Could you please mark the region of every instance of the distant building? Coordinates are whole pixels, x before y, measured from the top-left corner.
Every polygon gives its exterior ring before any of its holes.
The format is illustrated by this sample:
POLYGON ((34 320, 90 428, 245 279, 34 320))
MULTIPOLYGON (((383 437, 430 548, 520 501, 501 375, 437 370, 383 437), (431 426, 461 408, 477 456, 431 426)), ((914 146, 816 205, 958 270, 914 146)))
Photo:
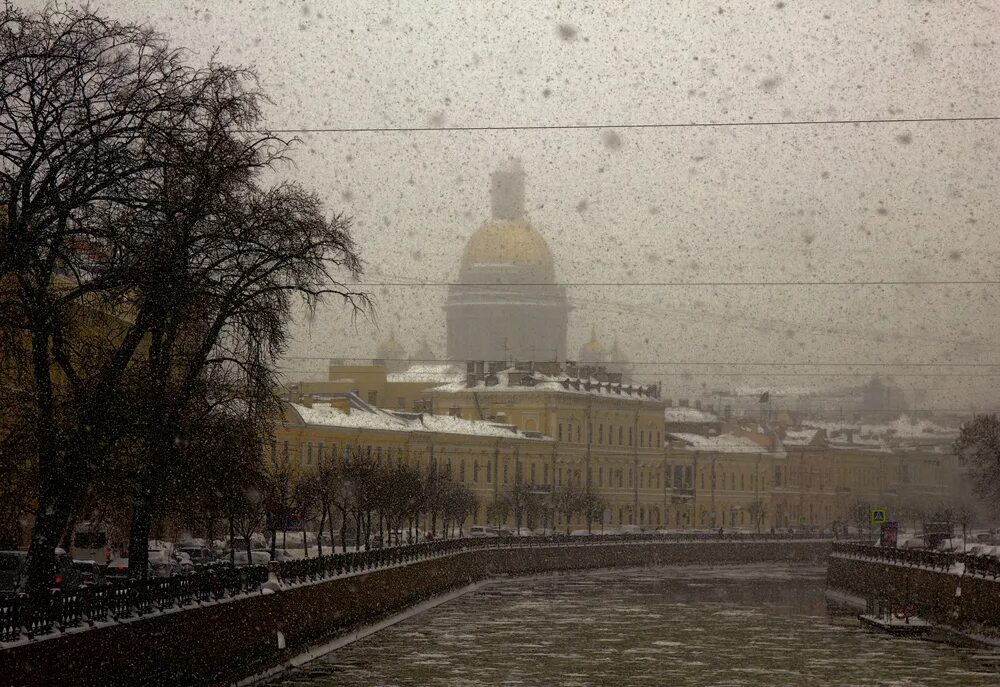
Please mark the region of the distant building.
POLYGON ((492 217, 472 235, 463 252, 457 283, 451 286, 445 306, 447 333, 447 358, 456 361, 479 360, 565 360, 569 307, 564 286, 557 284, 554 260, 546 240, 529 222, 524 208, 525 176, 519 162, 513 161, 508 169, 495 172, 491 180, 492 217))

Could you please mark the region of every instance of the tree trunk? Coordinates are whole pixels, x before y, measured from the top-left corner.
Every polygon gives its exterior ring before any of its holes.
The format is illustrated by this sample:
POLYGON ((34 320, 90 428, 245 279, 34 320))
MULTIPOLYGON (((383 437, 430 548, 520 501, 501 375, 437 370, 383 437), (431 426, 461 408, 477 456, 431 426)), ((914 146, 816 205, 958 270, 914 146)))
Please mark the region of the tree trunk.
POLYGON ((317 552, 319 558, 323 556, 322 540, 324 527, 327 516, 328 508, 326 504, 322 504, 321 517, 318 527, 317 535, 317 552))
POLYGON ((131 521, 129 543, 129 554, 128 579, 133 580, 147 580, 149 563, 148 548, 149 533, 152 520, 148 498, 143 494, 139 494, 133 500, 133 511, 131 521))
POLYGON ((55 550, 69 515, 68 502, 73 489, 83 489, 85 484, 74 485, 62 459, 55 419, 49 348, 49 331, 33 331, 31 338, 33 376, 37 409, 33 430, 37 448, 39 467, 40 494, 39 505, 26 564, 26 592, 34 598, 45 598, 56 570, 55 550))
POLYGON ((342 519, 340 533, 341 534, 342 552, 345 553, 347 552, 346 534, 347 528, 347 515, 346 511, 341 511, 342 519))
POLYGON ((230 514, 228 518, 229 522, 229 538, 230 560, 231 566, 235 567, 235 526, 233 517, 230 514))

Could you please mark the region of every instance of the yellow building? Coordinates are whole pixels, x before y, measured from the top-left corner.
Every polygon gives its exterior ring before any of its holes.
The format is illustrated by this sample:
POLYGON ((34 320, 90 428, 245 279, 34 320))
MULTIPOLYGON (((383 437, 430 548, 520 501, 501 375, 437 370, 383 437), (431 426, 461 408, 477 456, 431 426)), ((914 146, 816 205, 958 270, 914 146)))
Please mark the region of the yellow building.
POLYGON ((327 401, 303 399, 304 403, 285 403, 283 420, 276 428, 270 463, 290 464, 294 472, 305 473, 318 467, 322 460, 342 461, 345 455, 364 455, 379 463, 408 465, 423 475, 434 469, 471 489, 477 498, 479 508, 464 525, 487 521, 487 508, 511 491, 519 475, 548 475, 553 461, 553 442, 545 436, 521 432, 515 427, 494 422, 472 421, 446 416, 388 411, 372 407, 353 394, 331 394, 327 401))
POLYGON ((524 432, 538 432, 553 439, 554 460, 551 472, 529 473, 528 480, 545 488, 558 489, 569 484, 591 489, 604 503, 603 525, 636 525, 655 528, 665 523, 665 495, 667 491, 663 445, 663 404, 657 387, 622 384, 620 373, 608 373, 602 368, 553 363, 524 363, 506 367, 501 364, 478 362, 469 364, 465 380, 435 387, 429 391, 434 411, 469 420, 492 420, 512 424, 524 432))
POLYGON ((671 526, 707 529, 728 528, 769 530, 774 524, 775 505, 773 499, 774 477, 785 458, 784 450, 759 443, 745 436, 729 433, 707 436, 699 434, 674 432, 667 436, 666 454, 673 473, 690 472, 694 478, 686 481, 677 494, 688 498, 674 500, 671 526))

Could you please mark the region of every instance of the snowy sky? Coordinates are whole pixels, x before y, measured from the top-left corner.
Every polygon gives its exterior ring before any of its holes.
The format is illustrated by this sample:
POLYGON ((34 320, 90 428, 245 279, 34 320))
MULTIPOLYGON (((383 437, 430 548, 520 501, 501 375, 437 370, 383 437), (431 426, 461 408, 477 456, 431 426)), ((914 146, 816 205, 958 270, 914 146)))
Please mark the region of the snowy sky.
MULTIPOLYGON (((567 282, 881 280, 998 280, 1000 122, 712 128, 616 129, 621 124, 975 116, 1000 116, 1000 2, 982 1, 852 0, 581 2, 451 2, 93 0, 92 7, 118 17, 150 23, 203 61, 216 49, 222 61, 255 65, 274 102, 268 122, 274 128, 606 124, 613 130, 304 134, 288 174, 325 195, 331 208, 350 214, 373 280, 454 280, 463 243, 488 215, 488 174, 509 156, 520 157, 527 173, 529 216, 553 247, 559 279, 567 282)), ((759 376, 761 368, 663 365, 662 361, 999 363, 1000 284, 963 286, 857 287, 571 287, 570 351, 587 340, 592 325, 608 343, 617 335, 623 350, 654 378, 662 377, 667 397, 735 386, 847 385, 859 378, 759 376)), ((338 303, 322 309, 311 324, 299 323, 290 356, 366 356, 391 327, 411 351, 425 334, 434 350, 444 353, 443 287, 374 289, 379 321, 352 326, 338 303)), ((963 409, 997 404, 1000 367, 885 368, 881 371, 938 376, 896 378, 908 388, 925 390, 928 406, 963 409)), ((875 368, 768 367, 773 372, 854 374, 875 368)), ((303 378, 326 363, 288 357, 288 376, 303 378)))

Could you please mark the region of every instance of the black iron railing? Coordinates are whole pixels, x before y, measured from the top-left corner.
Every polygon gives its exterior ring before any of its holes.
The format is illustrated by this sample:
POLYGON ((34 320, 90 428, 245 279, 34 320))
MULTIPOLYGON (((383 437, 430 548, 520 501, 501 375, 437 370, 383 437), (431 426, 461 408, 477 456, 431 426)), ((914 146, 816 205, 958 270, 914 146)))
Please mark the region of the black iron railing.
POLYGON ((906 565, 945 571, 951 570, 956 563, 964 564, 964 573, 970 575, 979 575, 995 579, 1000 578, 1000 560, 991 556, 982 556, 969 553, 945 552, 923 549, 913 549, 882 547, 857 543, 833 543, 833 552, 900 565, 906 565))
POLYGON ((29 599, 25 594, 0 598, 0 643, 30 639, 75 627, 150 615, 165 609, 200 605, 239 595, 260 593, 272 573, 282 584, 299 584, 476 550, 647 543, 788 541, 807 539, 826 540, 826 535, 792 534, 704 533, 688 533, 568 536, 558 534, 547 536, 464 538, 388 547, 363 551, 340 552, 307 559, 239 567, 222 562, 203 567, 187 574, 145 580, 112 582, 69 590, 53 589, 43 599, 29 599))

